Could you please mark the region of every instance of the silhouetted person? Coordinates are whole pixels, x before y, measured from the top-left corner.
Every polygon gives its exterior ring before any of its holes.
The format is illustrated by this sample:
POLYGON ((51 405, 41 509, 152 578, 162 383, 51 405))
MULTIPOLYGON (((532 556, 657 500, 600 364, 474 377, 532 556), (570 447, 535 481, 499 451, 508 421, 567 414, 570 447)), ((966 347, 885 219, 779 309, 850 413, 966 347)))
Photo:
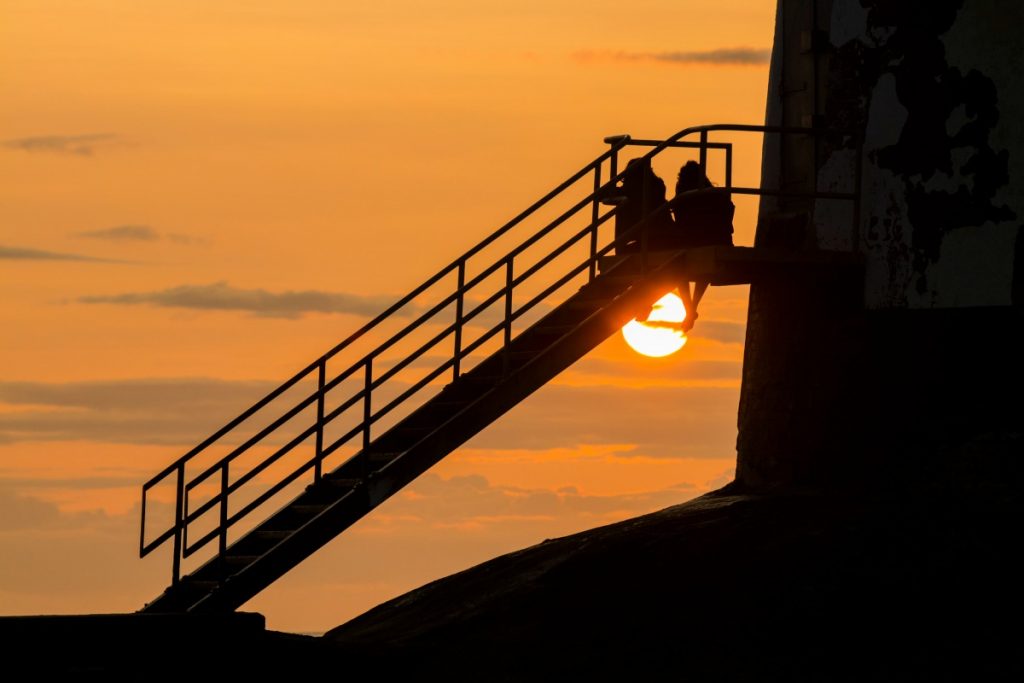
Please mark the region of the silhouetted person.
MULTIPOLYGON (((628 161, 620 186, 610 200, 618 205, 615 227, 615 238, 619 239, 646 217, 647 219, 648 248, 658 248, 674 230, 674 224, 668 210, 662 206, 666 204, 666 187, 664 181, 653 172, 649 160, 635 158, 628 161)), ((637 230, 622 242, 617 243, 616 253, 624 253, 640 251, 643 228, 637 230)))
MULTIPOLYGON (((676 185, 676 194, 672 201, 672 209, 678 243, 683 248, 732 244, 734 206, 727 192, 715 189, 696 161, 688 161, 680 169, 676 185)), ((679 289, 687 314, 682 330, 687 331, 692 328, 697 318, 697 307, 709 284, 707 281, 696 281, 691 295, 689 283, 679 289)))

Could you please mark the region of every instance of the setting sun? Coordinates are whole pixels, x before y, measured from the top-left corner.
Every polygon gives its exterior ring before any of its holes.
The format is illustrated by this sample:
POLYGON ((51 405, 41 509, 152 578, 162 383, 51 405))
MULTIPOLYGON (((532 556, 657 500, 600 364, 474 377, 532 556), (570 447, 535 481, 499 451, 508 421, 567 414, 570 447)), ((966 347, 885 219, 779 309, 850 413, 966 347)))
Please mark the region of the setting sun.
POLYGON ((646 321, 640 322, 635 319, 626 324, 622 329, 623 336, 630 347, 644 355, 652 357, 662 357, 670 355, 681 349, 687 343, 687 337, 679 326, 685 319, 686 313, 682 300, 676 293, 670 292, 655 303, 646 321))

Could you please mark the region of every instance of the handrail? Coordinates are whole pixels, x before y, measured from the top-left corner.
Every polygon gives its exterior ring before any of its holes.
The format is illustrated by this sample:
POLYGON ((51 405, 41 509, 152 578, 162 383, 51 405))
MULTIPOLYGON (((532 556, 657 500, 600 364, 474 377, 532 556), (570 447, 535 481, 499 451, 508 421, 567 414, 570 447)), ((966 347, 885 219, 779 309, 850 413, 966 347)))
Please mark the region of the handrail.
POLYGON ((725 191, 741 194, 808 197, 857 201, 859 197, 859 183, 853 193, 795 193, 774 189, 737 187, 732 184, 733 144, 708 140, 711 132, 748 132, 787 135, 850 135, 841 131, 737 124, 717 124, 685 128, 665 140, 633 139, 626 135, 606 138, 609 148, 574 174, 269 393, 143 484, 139 556, 145 556, 169 540, 174 540, 172 582, 179 581, 181 561, 216 539, 222 553, 226 547, 228 529, 312 469, 314 482, 322 478, 322 461, 361 434, 363 450, 371 443, 373 425, 449 370, 456 381, 462 373, 461 362, 504 331, 503 349, 512 342, 512 324, 574 278, 589 270, 589 280, 596 278, 597 260, 627 240, 640 235, 641 251, 646 263, 648 222, 656 213, 668 210, 668 201, 624 234, 599 247, 598 229, 618 212, 618 206, 602 212, 599 204, 626 174, 618 169, 618 153, 627 146, 651 147, 641 158, 648 161, 668 148, 699 149, 701 169, 706 172, 708 150, 719 150, 725 153, 725 191), (327 363, 447 277, 457 275, 456 288, 338 373, 328 379, 327 363), (592 173, 592 190, 468 280, 465 273, 470 260, 592 173), (194 459, 301 382, 312 377, 315 371, 318 385, 274 419, 193 476, 187 476, 186 468, 194 459), (229 497, 299 445, 315 435, 315 454, 233 513, 229 509, 229 497), (450 337, 454 339, 454 351, 436 367, 382 406, 373 408, 373 392, 450 337), (515 289, 589 237, 588 256, 520 306, 514 306, 515 289), (315 405, 317 417, 256 464, 231 481, 231 464, 315 405), (148 494, 155 486, 172 480, 176 488, 173 524, 146 542, 146 515, 148 494), (384 371, 374 376, 374 360, 452 306, 455 318, 384 371), (590 206, 589 224, 569 235, 519 274, 515 271, 516 258, 590 206), (500 321, 466 344, 463 339, 464 327, 504 298, 504 310, 500 321), (324 444, 324 426, 361 403, 363 407, 362 420, 331 443, 324 444), (362 371, 363 385, 328 412, 325 407, 325 395, 362 371), (189 544, 188 527, 219 506, 219 520, 215 528, 189 544), (220 490, 190 511, 189 494, 220 473, 220 490), (467 294, 504 269, 504 285, 467 306, 467 294), (609 164, 607 180, 602 180, 602 166, 609 164), (698 141, 683 141, 690 136, 699 136, 698 141))

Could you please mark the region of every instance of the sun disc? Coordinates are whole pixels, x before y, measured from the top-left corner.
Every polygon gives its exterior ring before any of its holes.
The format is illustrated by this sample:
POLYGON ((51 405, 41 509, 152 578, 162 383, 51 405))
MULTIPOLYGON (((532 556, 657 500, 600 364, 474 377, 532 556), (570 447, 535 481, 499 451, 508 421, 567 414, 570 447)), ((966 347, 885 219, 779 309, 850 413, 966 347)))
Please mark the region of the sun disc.
POLYGON ((686 312, 681 298, 672 291, 656 302, 646 321, 642 322, 633 319, 621 329, 627 344, 637 352, 650 357, 665 357, 681 349, 687 343, 687 337, 678 325, 685 320, 686 312), (673 324, 671 325, 658 325, 659 322, 673 324))

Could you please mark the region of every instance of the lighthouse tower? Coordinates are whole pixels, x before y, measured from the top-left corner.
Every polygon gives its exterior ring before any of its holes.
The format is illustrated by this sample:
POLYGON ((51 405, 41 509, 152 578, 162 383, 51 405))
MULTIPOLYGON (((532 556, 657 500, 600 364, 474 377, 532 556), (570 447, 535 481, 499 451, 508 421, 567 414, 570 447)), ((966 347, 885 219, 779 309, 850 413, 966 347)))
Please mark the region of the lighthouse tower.
POLYGON ((757 244, 857 252, 863 257, 863 279, 831 282, 807 281, 798 276, 752 287, 738 437, 738 482, 755 490, 929 486, 978 489, 1015 484, 1023 412, 1024 342, 1021 307, 1024 297, 1024 94, 1019 77, 1024 71, 1024 3, 961 0, 779 0, 767 106, 768 125, 820 128, 830 133, 817 136, 769 136, 764 146, 763 185, 806 194, 858 187, 859 206, 821 200, 765 198, 760 207, 757 244))

